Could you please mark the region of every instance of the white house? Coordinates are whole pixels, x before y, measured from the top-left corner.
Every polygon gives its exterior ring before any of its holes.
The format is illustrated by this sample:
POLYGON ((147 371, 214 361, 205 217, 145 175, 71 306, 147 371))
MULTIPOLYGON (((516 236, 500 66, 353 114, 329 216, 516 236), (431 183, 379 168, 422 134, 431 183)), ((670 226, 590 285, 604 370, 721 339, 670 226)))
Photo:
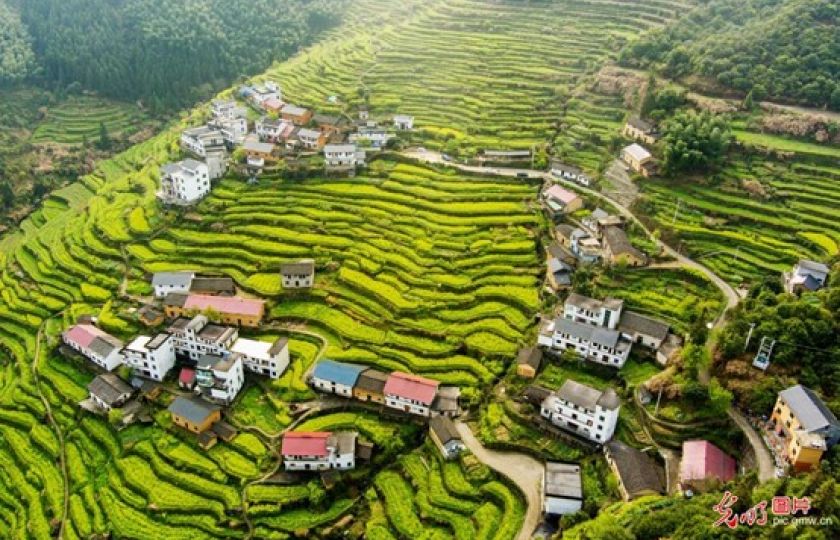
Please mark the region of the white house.
POLYGON ((612 329, 617 328, 621 315, 623 307, 623 301, 618 299, 608 298, 602 301, 591 298, 575 293, 571 293, 564 304, 563 317, 578 322, 586 323, 612 329))
POLYGON ((458 456, 466 447, 452 420, 446 416, 434 416, 429 422, 429 430, 430 436, 442 455, 447 459, 452 459, 458 456))
POLYGON ((158 272, 154 273, 151 284, 154 290, 155 297, 159 298, 163 298, 170 293, 189 293, 192 282, 195 276, 194 272, 183 271, 181 272, 158 272))
POLYGON ((255 131, 261 141, 271 142, 275 143, 281 140, 285 140, 291 134, 294 129, 294 124, 290 122, 280 119, 274 119, 267 117, 263 117, 255 122, 255 131))
POLYGON ((281 452, 285 469, 291 471, 320 471, 333 469, 342 470, 347 470, 355 468, 356 432, 286 432, 283 437, 281 452))
POLYGON ((97 375, 88 386, 90 398, 97 407, 105 411, 109 411, 113 408, 121 407, 130 398, 134 391, 132 387, 121 379, 116 374, 110 373, 97 375))
POLYGON ((287 263, 281 264, 280 270, 283 288, 286 289, 310 288, 314 285, 315 269, 315 263, 313 259, 303 259, 293 263, 287 263))
POLYGON ((545 514, 560 515, 572 514, 582 509, 583 497, 580 465, 554 462, 546 462, 542 481, 543 507, 545 514))
POLYGON ((188 129, 183 132, 180 139, 181 145, 184 150, 202 158, 206 157, 207 153, 215 149, 224 149, 224 138, 221 132, 217 129, 206 126, 199 126, 199 127, 188 129))
POLYGON ((279 378, 289 365, 289 351, 287 338, 278 338, 274 343, 243 338, 238 338, 231 347, 230 352, 241 354, 245 369, 275 379, 279 378))
POLYGON ((610 440, 613 434, 619 417, 620 399, 612 388, 602 391, 596 389, 569 379, 568 378, 556 393, 552 393, 542 401, 540 415, 548 420, 557 427, 597 443, 602 444, 610 440))
POLYGON ((309 383, 315 388, 323 392, 332 393, 346 397, 353 397, 353 389, 359 377, 360 373, 366 369, 364 366, 337 362, 330 360, 322 360, 316 364, 309 383))
POLYGON ((354 143, 360 143, 365 142, 369 143, 372 148, 379 149, 385 146, 389 140, 393 138, 395 134, 389 133, 383 129, 376 127, 371 127, 363 126, 358 128, 357 132, 353 133, 349 135, 349 142, 354 143))
POLYGON ((215 119, 208 123, 208 127, 216 129, 220 132, 225 143, 232 146, 242 144, 248 132, 248 125, 246 117, 237 117, 224 119, 219 118, 215 119))
POLYGON ((298 140, 303 148, 311 150, 320 150, 325 142, 326 138, 323 132, 317 129, 301 128, 298 132, 298 140))
POLYGON ((327 170, 351 170, 358 166, 363 165, 365 160, 365 152, 357 148, 356 144, 328 144, 324 146, 324 156, 327 170))
POLYGON ((139 376, 161 382, 175 363, 175 354, 174 341, 169 333, 161 333, 153 338, 146 336, 138 336, 127 346, 123 350, 126 364, 133 368, 135 373, 139 376))
POLYGON ((414 116, 404 115, 395 115, 393 118, 393 123, 395 128, 399 130, 409 130, 413 129, 414 120, 414 116))
POLYGON ((241 354, 232 354, 225 356, 214 354, 203 354, 198 358, 195 369, 196 392, 214 401, 227 405, 231 403, 241 389, 244 382, 244 370, 241 354))
POLYGON ((608 365, 612 367, 621 368, 627 360, 632 346, 630 342, 624 339, 619 331, 560 317, 554 320, 545 321, 538 337, 538 344, 556 351, 564 351, 569 349, 588 360, 608 365))
POLYGON ((439 382, 419 376, 401 372, 394 372, 389 375, 383 390, 386 406, 409 413, 427 417, 430 415, 432 404, 437 394, 439 382))
POLYGON ((192 204, 200 200, 210 192, 210 176, 208 166, 204 163, 191 159, 187 159, 182 161, 165 165, 161 169, 161 188, 157 195, 160 200, 168 204, 179 204, 183 205, 192 204))
POLYGON ((250 98, 256 105, 261 106, 265 101, 274 100, 282 101, 282 93, 278 84, 274 81, 268 80, 251 88, 250 98))
POLYGON ((800 260, 791 271, 783 273, 785 291, 789 293, 796 294, 805 291, 815 291, 821 288, 825 285, 829 271, 828 265, 810 260, 800 260))
POLYGON ((192 360, 196 360, 203 354, 227 355, 232 345, 238 338, 238 329, 233 327, 211 324, 205 315, 196 315, 192 319, 180 318, 174 321, 167 331, 173 336, 175 351, 179 354, 185 356, 192 360))
POLYGON ((226 121, 246 117, 246 109, 238 104, 235 100, 214 100, 211 105, 211 111, 214 119, 226 121))
POLYGON ((123 344, 120 340, 108 334, 95 326, 88 324, 78 324, 71 327, 62 334, 63 342, 101 367, 109 371, 122 364, 124 359, 121 351, 123 344))

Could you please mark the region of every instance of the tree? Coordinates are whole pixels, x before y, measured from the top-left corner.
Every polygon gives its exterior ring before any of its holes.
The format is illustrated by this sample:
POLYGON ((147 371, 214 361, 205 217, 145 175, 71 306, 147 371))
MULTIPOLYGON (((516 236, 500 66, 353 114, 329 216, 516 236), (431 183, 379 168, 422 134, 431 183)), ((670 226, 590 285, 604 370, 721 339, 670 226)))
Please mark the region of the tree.
POLYGON ((664 123, 663 149, 663 169, 668 175, 680 172, 713 169, 720 164, 729 146, 731 139, 731 132, 726 119, 706 111, 699 113, 692 111, 681 111, 664 123))
POLYGON ((747 111, 752 111, 754 108, 753 93, 752 89, 746 96, 742 104, 742 108, 747 111))
POLYGON ((112 146, 112 142, 107 128, 104 122, 100 122, 99 129, 99 138, 97 143, 97 147, 101 150, 109 150, 112 146))

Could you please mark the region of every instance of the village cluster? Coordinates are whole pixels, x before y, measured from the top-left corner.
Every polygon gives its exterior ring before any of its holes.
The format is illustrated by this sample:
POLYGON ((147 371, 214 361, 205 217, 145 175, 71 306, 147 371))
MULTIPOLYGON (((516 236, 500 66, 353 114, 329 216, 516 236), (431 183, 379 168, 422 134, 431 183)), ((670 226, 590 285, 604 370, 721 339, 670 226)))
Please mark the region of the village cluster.
POLYGON ((367 108, 360 109, 356 121, 341 115, 319 114, 307 108, 285 102, 280 86, 276 82, 267 81, 259 85, 245 85, 239 89, 237 95, 247 106, 236 100, 216 100, 212 102, 211 118, 205 125, 185 130, 180 137, 181 149, 192 157, 161 166, 161 187, 156 196, 165 204, 180 205, 194 205, 210 192, 211 182, 225 175, 229 167, 233 166, 253 178, 283 159, 301 158, 323 154, 326 172, 353 174, 357 167, 364 166, 367 153, 382 150, 395 135, 395 131, 407 131, 413 129, 414 117, 406 115, 394 115, 388 128, 370 118, 367 108), (233 153, 241 149, 245 163, 231 163, 233 153), (254 111, 260 116, 251 123, 249 119, 249 111, 254 111))

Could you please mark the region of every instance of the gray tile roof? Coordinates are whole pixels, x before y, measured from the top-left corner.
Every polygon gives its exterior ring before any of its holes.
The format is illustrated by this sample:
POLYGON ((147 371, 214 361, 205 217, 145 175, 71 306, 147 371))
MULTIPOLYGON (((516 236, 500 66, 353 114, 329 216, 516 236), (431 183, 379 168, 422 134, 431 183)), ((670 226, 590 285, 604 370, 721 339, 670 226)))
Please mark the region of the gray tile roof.
POLYGON ((829 273, 829 267, 822 263, 810 260, 803 260, 805 259, 799 261, 798 265, 801 269, 818 272, 818 273, 825 274, 829 273))
POLYGON ((168 286, 189 287, 195 273, 185 271, 183 272, 158 272, 153 275, 152 282, 152 286, 168 286))
POLYGON ((167 306, 179 307, 183 307, 186 302, 188 295, 183 293, 168 293, 164 299, 164 305, 167 306))
POLYGON ((603 233, 604 237, 604 241, 614 255, 627 254, 643 259, 646 257, 642 252, 632 245, 624 230, 615 226, 609 226, 604 229, 603 233))
POLYGON ((658 340, 664 340, 667 336, 670 328, 668 324, 659 320, 631 311, 623 311, 619 322, 618 329, 621 333, 636 334, 640 334, 652 337, 658 340))
POLYGON ((611 329, 574 321, 563 317, 556 319, 555 326, 555 332, 563 334, 567 334, 578 339, 604 346, 615 348, 619 344, 620 336, 620 332, 611 329))
POLYGON ((579 465, 550 462, 546 462, 545 467, 545 495, 548 496, 582 500, 583 496, 582 489, 581 471, 579 465))
POLYGON ((112 372, 96 376, 88 385, 89 392, 110 406, 112 406, 120 400, 133 393, 134 389, 112 372))
POLYGON ((235 281, 229 277, 197 277, 192 280, 190 288, 190 292, 202 294, 202 293, 223 294, 235 294, 235 281))
POLYGON ((113 350, 122 348, 124 344, 115 338, 109 336, 105 337, 99 336, 94 339, 90 344, 89 349, 101 357, 107 357, 113 350))
POLYGON ((652 132, 653 128, 652 124, 648 123, 637 116, 631 116, 627 122, 630 125, 643 132, 648 133, 652 132))
POLYGON ((785 402, 799 421, 803 429, 807 431, 818 430, 829 426, 840 427, 840 423, 835 416, 828 408, 822 400, 810 389, 801 385, 797 385, 781 391, 780 395, 785 402))
POLYGON ((311 259, 306 259, 291 263, 287 263, 281 264, 281 275, 308 275, 314 273, 315 267, 315 262, 311 259))
POLYGON ((537 347, 533 347, 529 348, 524 348, 519 351, 516 362, 520 365, 528 365, 535 369, 539 369, 540 364, 542 360, 542 350, 537 347))
POLYGON ((565 302, 566 305, 571 305, 591 311, 598 311, 603 308, 614 309, 621 309, 623 306, 623 300, 611 298, 607 298, 603 301, 581 295, 577 293, 571 293, 568 297, 565 302))
POLYGON ((168 408, 169 412, 177 416, 181 417, 194 424, 201 424, 215 411, 221 408, 218 406, 196 398, 186 398, 178 396, 168 408))
POLYGON ((389 375, 389 374, 373 369, 366 369, 360 373, 354 387, 369 392, 384 394, 384 387, 389 375))
POLYGON ((356 432, 343 431, 345 432, 334 432, 328 441, 328 444, 334 444, 338 454, 355 454, 355 450, 357 434, 356 432))
POLYGON ((440 442, 441 444, 445 444, 452 440, 461 441, 461 438, 452 420, 445 416, 436 416, 429 421, 429 429, 433 432, 440 442))
POLYGON ((609 388, 603 392, 597 389, 570 379, 567 379, 556 394, 562 400, 572 403, 589 410, 595 410, 597 405, 605 409, 613 410, 620 405, 620 401, 617 395, 613 389, 609 388))
POLYGON ((664 469, 659 465, 648 455, 620 441, 614 440, 605 445, 605 451, 615 464, 615 468, 627 493, 631 498, 649 491, 664 494, 666 490, 664 478, 664 469))

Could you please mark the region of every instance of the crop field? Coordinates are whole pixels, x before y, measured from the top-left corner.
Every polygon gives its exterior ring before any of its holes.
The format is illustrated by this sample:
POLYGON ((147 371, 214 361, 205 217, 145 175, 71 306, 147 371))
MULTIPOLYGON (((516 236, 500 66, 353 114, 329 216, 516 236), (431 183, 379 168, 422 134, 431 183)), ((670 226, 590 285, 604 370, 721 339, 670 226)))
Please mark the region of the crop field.
POLYGON ((605 153, 601 145, 618 132, 625 113, 621 99, 590 93, 582 80, 637 32, 664 24, 686 9, 691 1, 617 2, 598 0, 583 3, 568 1, 518 3, 512 2, 488 3, 468 0, 403 2, 388 9, 380 0, 361 1, 357 19, 331 37, 267 73, 282 83, 285 98, 317 108, 353 113, 357 107, 367 102, 374 117, 386 117, 396 112, 414 115, 419 139, 428 147, 471 156, 481 149, 510 148, 526 149, 554 141, 565 159, 594 170, 605 153), (399 10, 398 22, 383 23, 375 18, 394 8, 399 10))
POLYGON ((840 224, 836 218, 840 202, 837 186, 840 181, 840 168, 799 157, 788 163, 753 157, 738 159, 725 168, 718 183, 711 185, 696 182, 648 181, 644 184, 646 212, 665 227, 674 229, 683 246, 691 256, 734 284, 754 281, 768 275, 778 275, 802 257, 823 260, 837 254, 840 243, 840 224), (755 196, 744 188, 747 183, 762 186, 754 190, 755 196))
POLYGON ((82 96, 74 96, 54 107, 48 109, 45 119, 38 124, 31 137, 32 143, 47 143, 80 144, 86 140, 93 144, 99 140, 100 124, 103 123, 111 136, 119 134, 128 135, 138 130, 146 119, 146 115, 134 104, 121 103, 96 97, 82 96))

